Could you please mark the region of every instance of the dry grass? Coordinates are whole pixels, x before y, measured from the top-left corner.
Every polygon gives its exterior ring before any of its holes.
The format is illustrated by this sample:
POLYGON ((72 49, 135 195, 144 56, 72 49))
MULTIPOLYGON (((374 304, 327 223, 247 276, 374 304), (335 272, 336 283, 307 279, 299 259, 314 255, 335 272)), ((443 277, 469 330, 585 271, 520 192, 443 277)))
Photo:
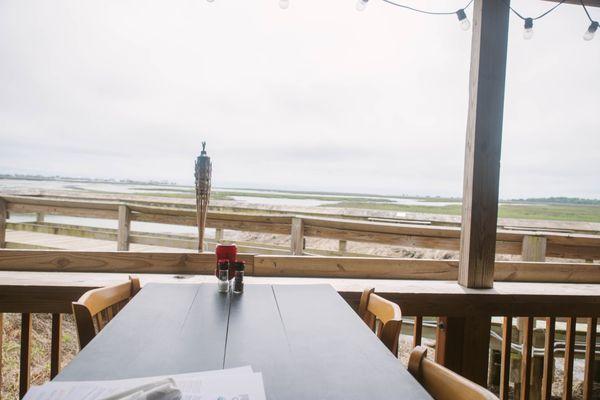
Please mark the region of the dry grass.
MULTIPOLYGON (((21 318, 20 314, 4 314, 2 350, 2 384, 0 390, 0 398, 7 400, 18 400, 18 389, 20 354, 20 334, 21 318)), ((41 384, 49 380, 50 368, 50 354, 51 316, 47 314, 33 314, 32 323, 31 364, 31 384, 41 384)), ((75 355, 78 348, 74 322, 71 315, 63 315, 62 338, 62 366, 66 365, 75 355)))

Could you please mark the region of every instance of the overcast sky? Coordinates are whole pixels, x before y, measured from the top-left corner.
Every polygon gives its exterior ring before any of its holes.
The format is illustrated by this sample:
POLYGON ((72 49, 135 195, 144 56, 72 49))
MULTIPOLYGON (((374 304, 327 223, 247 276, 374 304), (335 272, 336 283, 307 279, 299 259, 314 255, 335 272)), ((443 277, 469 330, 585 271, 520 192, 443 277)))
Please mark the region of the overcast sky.
MULTIPOLYGON (((462 31, 455 16, 438 17, 416 14, 373 0, 362 14, 355 10, 354 0, 291 0, 290 8, 282 11, 275 0, 135 0, 0 0, 0 173, 57 174, 71 176, 169 180, 184 183, 192 182, 194 159, 206 139, 213 164, 215 186, 324 190, 370 193, 457 196, 461 195, 471 32, 462 31)), ((580 6, 562 5, 553 13, 535 23, 533 40, 522 39, 522 22, 511 15, 500 197, 571 196, 600 198, 600 35, 590 42, 581 40, 589 22, 580 6)), ((465 5, 463 0, 398 0, 403 3, 439 11, 453 11, 465 5)), ((512 1, 521 14, 536 15, 554 4, 543 1, 512 1)), ((590 9, 594 19, 600 19, 600 9, 590 9)))

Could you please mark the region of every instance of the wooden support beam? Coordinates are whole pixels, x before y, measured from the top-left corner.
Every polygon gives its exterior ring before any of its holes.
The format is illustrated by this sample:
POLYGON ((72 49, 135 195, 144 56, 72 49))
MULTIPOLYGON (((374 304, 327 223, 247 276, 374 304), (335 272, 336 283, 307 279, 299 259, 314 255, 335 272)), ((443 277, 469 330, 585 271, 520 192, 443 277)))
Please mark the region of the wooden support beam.
POLYGON ((30 372, 31 350, 31 332, 32 328, 31 313, 22 313, 21 328, 20 362, 19 387, 19 397, 23 398, 28 390, 30 383, 30 372))
POLYGON ((470 91, 465 153, 460 253, 459 284, 471 288, 492 288, 493 282, 497 221, 499 177, 507 48, 508 33, 509 8, 501 1, 474 0, 473 28, 471 54, 470 91))
POLYGON ((7 222, 6 224, 7 216, 7 206, 5 200, 4 200, 0 198, 0 248, 5 248, 6 246, 6 230, 7 222))
POLYGON ((118 232, 117 245, 118 243, 117 251, 129 251, 129 244, 130 224, 131 216, 130 209, 125 205, 119 205, 118 210, 118 232))
POLYGON ((523 237, 522 248, 522 261, 528 261, 545 262, 546 253, 547 241, 546 237, 540 236, 535 236, 527 235, 523 237))
POLYGON ((439 317, 438 322, 438 329, 436 335, 436 361, 479 385, 485 386, 487 382, 488 364, 488 355, 490 339, 491 320, 489 316, 474 316, 470 317, 439 317))
POLYGON ((302 218, 292 217, 291 232, 291 255, 302 255, 304 248, 304 224, 302 218))
POLYGON ((338 250, 340 253, 344 253, 347 252, 347 241, 345 240, 339 240, 338 249, 338 250))
POLYGON ((60 372, 61 362, 61 314, 57 313, 52 314, 52 320, 51 343, 51 352, 50 375, 51 380, 60 372))

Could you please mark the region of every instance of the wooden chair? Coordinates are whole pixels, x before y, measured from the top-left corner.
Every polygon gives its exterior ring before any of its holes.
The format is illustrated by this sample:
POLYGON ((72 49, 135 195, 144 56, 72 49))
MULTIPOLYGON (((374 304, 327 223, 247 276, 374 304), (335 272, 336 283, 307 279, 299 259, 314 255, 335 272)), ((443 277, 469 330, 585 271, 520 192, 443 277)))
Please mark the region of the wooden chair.
POLYGON ((486 389, 450 370, 441 365, 426 359, 427 349, 422 346, 417 346, 412 351, 409 358, 408 367, 409 372, 414 376, 434 399, 439 400, 453 400, 457 399, 466 400, 499 400, 496 396, 486 389))
POLYGON ((358 313, 363 320, 376 334, 394 355, 398 356, 398 342, 402 324, 402 316, 400 307, 396 304, 379 296, 374 293, 374 288, 364 290, 360 301, 358 313))
POLYGON ((80 349, 83 349, 95 336, 127 303, 140 289, 140 282, 138 278, 130 276, 128 281, 117 285, 91 290, 83 294, 77 301, 72 303, 73 312, 75 319, 80 349))

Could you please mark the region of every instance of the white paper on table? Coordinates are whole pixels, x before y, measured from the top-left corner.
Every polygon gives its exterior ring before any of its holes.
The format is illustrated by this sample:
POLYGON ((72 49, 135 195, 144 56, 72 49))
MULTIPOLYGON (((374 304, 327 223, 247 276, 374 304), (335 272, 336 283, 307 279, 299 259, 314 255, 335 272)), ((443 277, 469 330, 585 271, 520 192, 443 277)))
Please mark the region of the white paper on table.
POLYGON ((32 387, 23 400, 98 400, 127 389, 169 377, 173 378, 183 395, 182 400, 227 400, 231 399, 246 400, 265 400, 264 389, 261 374, 253 373, 250 366, 236 368, 181 374, 117 380, 95 381, 68 381, 50 382, 42 386, 32 387))

